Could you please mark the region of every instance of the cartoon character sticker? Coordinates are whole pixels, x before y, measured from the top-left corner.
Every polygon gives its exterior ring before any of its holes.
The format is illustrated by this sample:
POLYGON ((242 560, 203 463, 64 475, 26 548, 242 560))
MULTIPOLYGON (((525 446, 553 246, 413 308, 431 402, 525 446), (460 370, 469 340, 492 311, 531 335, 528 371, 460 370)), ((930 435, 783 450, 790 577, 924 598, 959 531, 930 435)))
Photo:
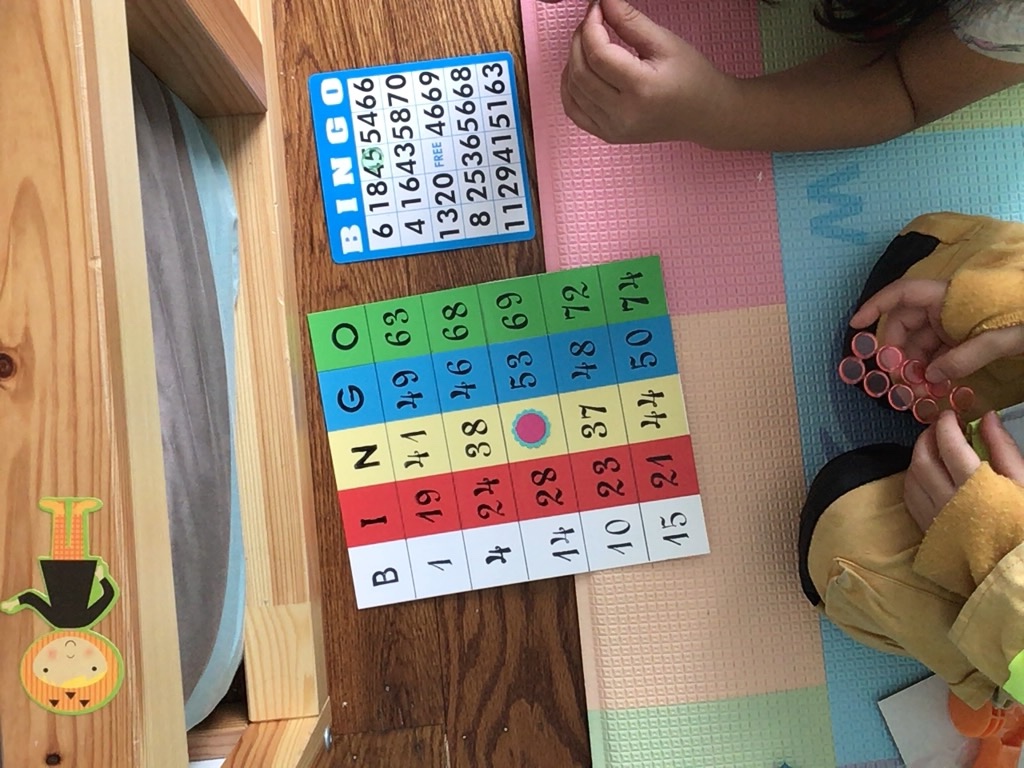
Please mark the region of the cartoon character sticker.
POLYGON ((12 615, 28 608, 55 630, 36 639, 23 656, 20 667, 21 682, 28 696, 41 707, 55 714, 78 715, 93 712, 109 703, 121 688, 125 664, 118 649, 106 638, 90 630, 109 614, 120 594, 106 562, 89 552, 89 516, 102 508, 102 502, 96 498, 54 497, 39 500, 39 509, 51 515, 51 556, 38 558, 45 591, 27 589, 0 603, 0 612, 12 615))

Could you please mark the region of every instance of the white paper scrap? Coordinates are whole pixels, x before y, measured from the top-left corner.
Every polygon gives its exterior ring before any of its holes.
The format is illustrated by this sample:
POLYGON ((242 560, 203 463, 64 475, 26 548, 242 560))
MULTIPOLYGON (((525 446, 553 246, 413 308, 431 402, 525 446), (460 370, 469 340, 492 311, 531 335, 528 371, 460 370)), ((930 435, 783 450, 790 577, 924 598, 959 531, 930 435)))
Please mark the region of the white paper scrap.
MULTIPOLYGON (((947 706, 949 690, 945 682, 936 676, 932 676, 879 702, 879 707, 907 768, 971 768, 979 747, 978 741, 962 737, 949 719, 947 706)), ((1024 768, 1024 755, 1017 766, 1024 768)))

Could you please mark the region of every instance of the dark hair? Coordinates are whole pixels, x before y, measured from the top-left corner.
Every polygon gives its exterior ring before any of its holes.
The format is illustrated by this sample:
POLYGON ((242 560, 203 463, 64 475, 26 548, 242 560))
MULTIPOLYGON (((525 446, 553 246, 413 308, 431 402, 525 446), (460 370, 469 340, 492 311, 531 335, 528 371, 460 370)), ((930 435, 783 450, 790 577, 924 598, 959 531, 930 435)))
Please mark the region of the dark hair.
POLYGON ((949 0, 820 0, 814 13, 817 21, 825 28, 853 41, 869 43, 888 42, 901 38, 910 30, 949 4, 949 0))

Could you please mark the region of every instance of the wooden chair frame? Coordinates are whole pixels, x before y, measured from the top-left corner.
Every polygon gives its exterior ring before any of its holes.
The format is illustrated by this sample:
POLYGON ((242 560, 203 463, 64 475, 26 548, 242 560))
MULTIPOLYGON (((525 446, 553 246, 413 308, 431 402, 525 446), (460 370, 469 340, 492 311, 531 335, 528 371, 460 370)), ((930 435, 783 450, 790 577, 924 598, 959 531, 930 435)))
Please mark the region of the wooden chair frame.
POLYGON ((96 496, 105 503, 92 532, 93 550, 106 558, 121 585, 121 598, 99 628, 121 650, 126 668, 123 689, 107 707, 80 717, 54 716, 36 705, 21 691, 17 666, 41 624, 27 613, 0 617, 0 762, 11 765, 181 766, 187 762, 167 512, 128 50, 145 62, 205 123, 219 144, 232 179, 239 211, 241 278, 236 310, 238 391, 236 436, 247 567, 245 642, 248 712, 227 766, 302 768, 323 763, 330 716, 324 669, 317 544, 301 375, 292 245, 270 0, 5 0, 0 8, 0 211, 0 509, 0 599, 38 581, 36 559, 49 542, 49 521, 34 508, 43 496, 96 496))

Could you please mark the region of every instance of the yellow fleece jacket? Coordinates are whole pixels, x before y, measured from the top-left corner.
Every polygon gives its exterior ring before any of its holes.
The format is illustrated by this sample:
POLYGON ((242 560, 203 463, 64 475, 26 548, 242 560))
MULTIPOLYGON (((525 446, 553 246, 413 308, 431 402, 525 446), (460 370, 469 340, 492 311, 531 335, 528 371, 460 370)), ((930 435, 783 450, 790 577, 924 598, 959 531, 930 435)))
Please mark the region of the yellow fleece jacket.
MULTIPOLYGON (((1024 702, 1024 487, 996 473, 986 461, 945 506, 925 535, 913 563, 914 572, 965 600, 948 637, 975 667, 1017 701, 1024 702)), ((910 269, 907 277, 950 280, 941 316, 944 330, 959 343, 988 330, 1024 324, 1024 224, 944 212, 917 218, 904 229, 936 237, 941 241, 933 253, 910 269)), ((1024 355, 996 361, 964 382, 974 388, 979 400, 970 420, 991 409, 998 409, 1024 401, 1024 355)))

